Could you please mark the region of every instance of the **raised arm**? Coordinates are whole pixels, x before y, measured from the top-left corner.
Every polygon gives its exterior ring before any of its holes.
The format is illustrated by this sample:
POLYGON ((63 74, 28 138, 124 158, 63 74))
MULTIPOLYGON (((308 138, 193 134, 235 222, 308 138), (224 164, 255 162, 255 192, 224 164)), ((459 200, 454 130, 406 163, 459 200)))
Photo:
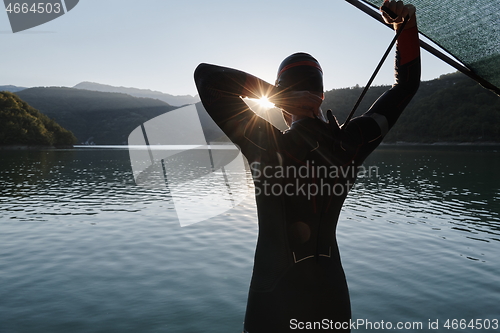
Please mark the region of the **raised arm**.
POLYGON ((259 98, 273 93, 274 86, 250 74, 234 69, 208 64, 201 64, 195 70, 194 77, 197 88, 204 107, 218 125, 230 139, 240 147, 245 155, 256 148, 266 149, 273 143, 271 139, 263 140, 262 135, 272 133, 278 135, 279 131, 266 121, 257 115, 242 101, 241 97, 259 98))
POLYGON ((386 0, 383 4, 397 14, 398 18, 394 20, 384 15, 385 22, 393 24, 394 28, 398 29, 402 22, 402 18, 409 16, 409 20, 397 41, 395 63, 395 84, 378 99, 366 113, 359 117, 352 120, 348 125, 345 130, 351 137, 356 137, 359 145, 363 145, 358 158, 364 159, 381 141, 388 131, 392 128, 403 111, 417 91, 420 83, 420 74, 421 70, 420 59, 420 50, 417 23, 416 22, 415 7, 411 5, 405 5, 401 2, 391 1, 386 0))
POLYGON ((403 18, 408 17, 409 20, 397 41, 395 65, 395 85, 379 99, 365 115, 377 114, 384 116, 387 120, 387 131, 393 126, 406 106, 417 91, 420 83, 420 50, 417 23, 416 22, 415 7, 412 5, 405 5, 400 1, 390 1, 386 0, 383 4, 399 16, 395 19, 391 19, 388 15, 383 12, 383 16, 387 23, 391 23, 396 31, 401 27, 403 18))

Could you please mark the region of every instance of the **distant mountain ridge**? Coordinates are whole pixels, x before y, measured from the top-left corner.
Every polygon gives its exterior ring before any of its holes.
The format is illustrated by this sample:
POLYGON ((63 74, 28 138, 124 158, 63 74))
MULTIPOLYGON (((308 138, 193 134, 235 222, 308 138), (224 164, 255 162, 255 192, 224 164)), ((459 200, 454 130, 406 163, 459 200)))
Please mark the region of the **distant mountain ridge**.
POLYGON ((62 127, 54 121, 34 108, 14 94, 8 91, 4 91, 0 93, 0 146, 22 145, 37 146, 70 146, 75 143, 76 139, 72 133, 62 127))
POLYGON ((86 90, 103 92, 124 93, 136 97, 151 98, 160 100, 165 102, 173 106, 182 106, 188 104, 193 104, 199 102, 200 100, 198 96, 184 95, 176 96, 165 93, 160 92, 147 89, 142 89, 127 87, 119 87, 97 83, 85 81, 74 86, 73 88, 78 89, 86 90))
MULTIPOLYGON (((500 98, 461 73, 451 73, 429 81, 422 81, 419 90, 394 127, 383 142, 409 142, 420 143, 447 142, 500 142, 500 98)), ((79 143, 106 145, 126 144, 129 134, 138 126, 155 117, 178 108, 156 98, 135 97, 123 92, 119 93, 104 92, 62 87, 43 87, 26 89, 15 93, 22 99, 75 134, 79 143)), ((331 109, 341 124, 360 95, 362 87, 356 87, 336 89, 325 92, 325 99, 322 105, 324 111, 331 109)), ((355 116, 367 111, 370 106, 389 86, 376 86, 369 89, 355 116)), ((210 122, 200 118, 203 126, 215 139, 220 133, 220 129, 210 122)), ((271 117, 281 118, 281 112, 277 110, 271 117)))
POLYGON ((109 93, 62 87, 40 87, 26 89, 16 93, 21 99, 72 132, 76 137, 78 143, 86 144, 113 145, 125 144, 131 131, 146 121, 164 113, 177 108, 157 99, 135 97, 124 93, 109 93))
POLYGON ((23 87, 11 85, 2 85, 4 86, 0 86, 0 91, 6 91, 10 92, 15 93, 22 90, 27 89, 27 87, 23 87))

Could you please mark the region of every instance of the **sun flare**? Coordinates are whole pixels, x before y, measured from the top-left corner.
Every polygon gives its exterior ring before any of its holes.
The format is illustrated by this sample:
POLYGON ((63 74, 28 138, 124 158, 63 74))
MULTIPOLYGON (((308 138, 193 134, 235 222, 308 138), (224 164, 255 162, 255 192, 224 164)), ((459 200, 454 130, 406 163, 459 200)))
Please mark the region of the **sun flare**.
POLYGON ((263 108, 268 109, 275 107, 274 103, 270 102, 268 98, 265 96, 264 96, 259 99, 255 100, 258 102, 259 106, 263 108))

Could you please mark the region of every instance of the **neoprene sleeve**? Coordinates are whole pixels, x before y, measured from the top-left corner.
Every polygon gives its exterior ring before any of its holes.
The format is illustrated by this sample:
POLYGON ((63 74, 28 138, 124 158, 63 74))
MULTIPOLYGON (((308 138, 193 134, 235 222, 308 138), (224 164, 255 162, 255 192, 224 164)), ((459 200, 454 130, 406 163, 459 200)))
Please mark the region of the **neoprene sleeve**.
POLYGON ((393 126, 418 89, 420 82, 421 64, 418 31, 417 27, 403 31, 399 37, 397 42, 395 62, 395 83, 392 88, 382 94, 366 113, 359 117, 355 118, 343 129, 345 141, 351 142, 351 146, 357 146, 355 156, 352 158, 359 164, 379 145, 383 138, 393 126))

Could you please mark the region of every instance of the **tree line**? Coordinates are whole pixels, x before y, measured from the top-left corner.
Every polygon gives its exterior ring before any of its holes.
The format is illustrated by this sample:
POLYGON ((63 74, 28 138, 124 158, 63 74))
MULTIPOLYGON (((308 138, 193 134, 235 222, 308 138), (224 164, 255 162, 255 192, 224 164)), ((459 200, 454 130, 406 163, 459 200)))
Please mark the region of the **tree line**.
POLYGON ((72 133, 62 127, 53 120, 32 107, 11 92, 0 92, 0 145, 30 145, 63 146, 75 144, 76 139, 72 133))
MULTIPOLYGON (((438 79, 421 82, 419 90, 405 110, 396 124, 386 137, 383 142, 409 142, 422 143, 445 142, 500 142, 500 97, 481 86, 463 74, 459 72, 440 76, 438 79)), ((325 93, 325 100, 322 106, 324 110, 331 109, 341 125, 346 118, 362 91, 362 86, 332 90, 325 93)), ((368 110, 371 104, 385 91, 391 86, 377 86, 369 89, 356 114, 359 115, 368 110)))
MULTIPOLYGON (((177 108, 155 99, 134 97, 126 94, 89 91, 69 88, 30 88, 13 94, 8 92, 0 92, 0 145, 69 145, 76 142, 75 135, 80 143, 93 142, 97 144, 126 144, 129 133, 146 121, 164 113, 177 108)), ((500 97, 485 89, 461 73, 442 75, 438 79, 422 82, 419 90, 394 127, 385 138, 383 142, 407 142, 422 143, 445 142, 500 142, 500 97)), ((341 125, 344 121, 361 93, 362 87, 356 86, 348 88, 336 89, 325 92, 325 99, 322 106, 323 110, 331 109, 341 125)), ((369 89, 356 114, 361 115, 391 86, 376 86, 369 89)), ((204 126, 208 126, 206 121, 203 121, 204 126)))

